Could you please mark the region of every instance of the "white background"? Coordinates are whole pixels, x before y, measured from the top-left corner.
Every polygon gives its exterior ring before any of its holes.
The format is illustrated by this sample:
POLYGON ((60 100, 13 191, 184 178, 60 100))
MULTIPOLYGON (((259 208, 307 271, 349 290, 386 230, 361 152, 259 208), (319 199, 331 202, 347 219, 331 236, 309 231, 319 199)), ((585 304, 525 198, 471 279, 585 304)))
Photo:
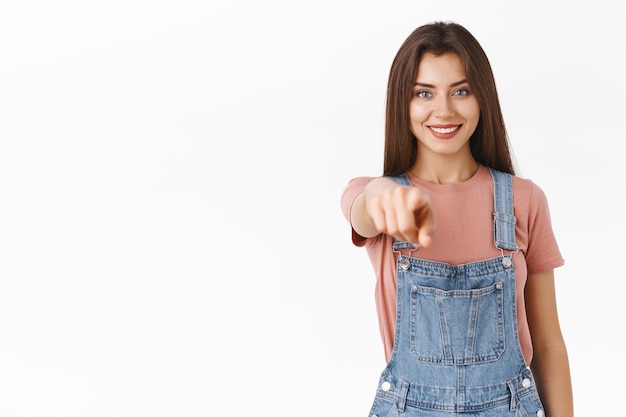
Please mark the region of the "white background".
POLYGON ((400 44, 415 27, 437 19, 462 23, 478 38, 491 60, 520 174, 537 182, 549 196, 554 228, 567 264, 557 271, 559 312, 570 355, 578 415, 615 415, 623 398, 624 260, 624 96, 624 3, 615 1, 519 2, 321 0, 316 2, 270 1, 18 1, 2 0, 0 11, 0 417, 149 416, 366 416, 385 360, 375 315, 373 273, 364 249, 354 248, 338 201, 350 177, 380 174, 382 168, 384 97, 389 67, 400 44))

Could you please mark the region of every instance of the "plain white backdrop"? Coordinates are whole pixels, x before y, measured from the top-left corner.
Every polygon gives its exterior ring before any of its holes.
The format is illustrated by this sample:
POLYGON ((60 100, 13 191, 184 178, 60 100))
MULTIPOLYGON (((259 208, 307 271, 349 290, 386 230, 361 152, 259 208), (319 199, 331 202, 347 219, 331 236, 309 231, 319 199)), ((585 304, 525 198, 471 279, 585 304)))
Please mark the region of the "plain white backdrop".
POLYGON ((623 46, 626 5, 615 1, 529 1, 525 2, 411 1, 177 1, 115 0, 106 2, 3 0, 0 6, 0 417, 275 416, 366 416, 385 360, 375 315, 373 273, 364 250, 351 246, 349 228, 339 209, 339 196, 350 177, 381 174, 382 166, 384 105, 388 68, 401 43, 416 26, 435 20, 451 20, 463 24, 477 37, 490 57, 520 174, 537 182, 549 196, 554 228, 567 264, 557 271, 559 312, 570 355, 577 415, 616 415, 622 394, 625 273, 623 245, 625 229, 623 100, 625 96, 623 46))

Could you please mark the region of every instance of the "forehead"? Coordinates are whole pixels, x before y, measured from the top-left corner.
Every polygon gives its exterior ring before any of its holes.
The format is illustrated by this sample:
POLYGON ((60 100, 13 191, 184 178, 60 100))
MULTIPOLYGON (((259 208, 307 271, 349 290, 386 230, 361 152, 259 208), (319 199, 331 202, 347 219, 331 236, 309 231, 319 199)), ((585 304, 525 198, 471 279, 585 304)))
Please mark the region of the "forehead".
POLYGON ((416 76, 416 81, 432 83, 436 83, 436 81, 445 82, 449 81, 456 82, 465 79, 466 76, 463 64, 459 56, 453 53, 445 53, 440 55, 436 55, 432 53, 425 53, 420 60, 416 76))

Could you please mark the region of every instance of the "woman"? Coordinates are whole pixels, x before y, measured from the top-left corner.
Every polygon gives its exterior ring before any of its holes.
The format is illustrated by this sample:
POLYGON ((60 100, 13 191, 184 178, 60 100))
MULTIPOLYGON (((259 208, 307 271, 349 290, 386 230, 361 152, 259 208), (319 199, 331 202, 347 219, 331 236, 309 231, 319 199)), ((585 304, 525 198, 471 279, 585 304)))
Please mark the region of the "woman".
POLYGON ((370 416, 440 416, 467 413, 476 416, 527 416, 573 417, 573 404, 567 352, 558 321, 553 269, 564 264, 552 230, 546 196, 533 182, 515 176, 496 88, 489 62, 477 40, 459 24, 438 22, 417 28, 400 47, 390 72, 387 95, 384 176, 377 178, 358 177, 349 182, 342 196, 342 208, 351 225, 353 242, 358 246, 365 246, 377 276, 376 299, 380 328, 388 363, 381 376, 370 416))

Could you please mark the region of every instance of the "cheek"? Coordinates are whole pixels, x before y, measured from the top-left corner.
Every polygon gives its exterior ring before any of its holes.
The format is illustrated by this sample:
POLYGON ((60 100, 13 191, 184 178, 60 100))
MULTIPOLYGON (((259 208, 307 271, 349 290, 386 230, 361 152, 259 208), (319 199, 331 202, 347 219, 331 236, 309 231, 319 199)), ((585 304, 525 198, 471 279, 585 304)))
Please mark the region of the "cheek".
POLYGON ((477 125, 480 117, 480 110, 479 106, 477 102, 466 102, 459 110, 464 116, 468 123, 473 125, 477 125))
POLYGON ((477 100, 474 100, 473 107, 472 105, 472 110, 476 124, 478 121, 480 117, 480 106, 477 100))
POLYGON ((428 117, 429 111, 423 106, 411 104, 409 108, 409 115, 412 125, 421 123, 425 121, 428 117))

